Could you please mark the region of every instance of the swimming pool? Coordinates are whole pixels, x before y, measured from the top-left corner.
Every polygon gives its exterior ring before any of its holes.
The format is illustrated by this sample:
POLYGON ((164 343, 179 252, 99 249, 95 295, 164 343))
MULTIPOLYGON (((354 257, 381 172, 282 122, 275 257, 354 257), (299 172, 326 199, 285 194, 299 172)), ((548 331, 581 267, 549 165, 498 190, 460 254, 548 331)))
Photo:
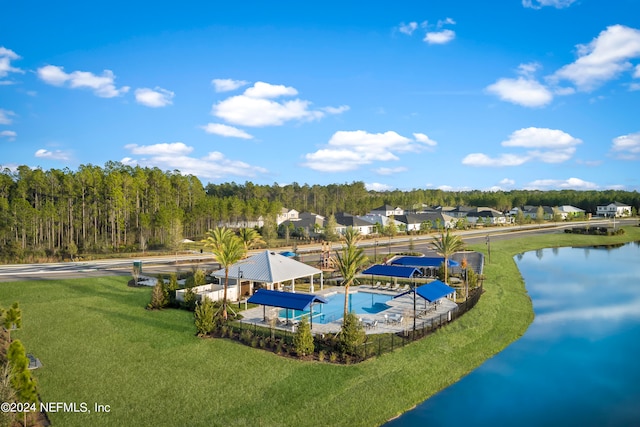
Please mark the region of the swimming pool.
MULTIPOLYGON (((391 307, 385 303, 394 298, 389 295, 358 291, 360 292, 350 293, 349 304, 349 311, 359 315, 362 314, 376 314, 391 307)), ((332 322, 342 318, 344 310, 344 293, 335 293, 324 298, 328 301, 326 304, 314 304, 313 309, 313 322, 323 324, 332 322)), ((290 310, 281 309, 279 315, 280 318, 299 319, 305 315, 309 316, 309 310, 304 311, 290 310)))

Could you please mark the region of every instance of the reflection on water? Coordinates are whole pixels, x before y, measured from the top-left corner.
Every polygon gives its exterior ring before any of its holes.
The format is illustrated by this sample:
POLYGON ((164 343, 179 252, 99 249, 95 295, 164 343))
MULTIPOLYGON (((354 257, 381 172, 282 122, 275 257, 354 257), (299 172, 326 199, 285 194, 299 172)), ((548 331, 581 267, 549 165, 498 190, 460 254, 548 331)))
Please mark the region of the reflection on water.
POLYGON ((427 425, 432 426, 468 425, 569 426, 625 426, 640 425, 640 366, 638 359, 640 353, 640 246, 637 242, 616 248, 557 248, 519 254, 515 258, 533 302, 535 320, 523 337, 456 384, 434 396, 410 412, 387 424, 391 426, 427 425))

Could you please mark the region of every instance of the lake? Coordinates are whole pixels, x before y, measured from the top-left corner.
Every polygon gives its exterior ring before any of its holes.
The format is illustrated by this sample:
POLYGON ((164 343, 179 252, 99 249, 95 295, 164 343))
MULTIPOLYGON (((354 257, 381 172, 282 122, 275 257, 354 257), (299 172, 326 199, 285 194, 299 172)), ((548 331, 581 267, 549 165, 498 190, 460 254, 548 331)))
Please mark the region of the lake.
POLYGON ((449 426, 454 425, 477 426, 640 426, 640 244, 631 243, 617 248, 553 248, 524 253, 514 257, 533 302, 535 318, 524 336, 455 384, 433 396, 412 410, 385 425, 390 426, 449 426))

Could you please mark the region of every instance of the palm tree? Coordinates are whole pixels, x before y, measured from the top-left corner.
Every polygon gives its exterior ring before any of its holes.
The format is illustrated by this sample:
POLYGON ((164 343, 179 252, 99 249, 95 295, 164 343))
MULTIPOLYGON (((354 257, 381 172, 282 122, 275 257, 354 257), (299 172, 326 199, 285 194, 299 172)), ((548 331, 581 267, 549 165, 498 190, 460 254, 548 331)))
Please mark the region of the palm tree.
POLYGON ((202 241, 205 247, 209 247, 217 260, 225 270, 225 275, 223 299, 223 318, 227 320, 227 295, 229 270, 230 266, 242 259, 246 253, 244 245, 242 241, 232 230, 223 227, 207 231, 207 237, 202 241))
POLYGON ((247 252, 254 247, 262 244, 266 244, 266 243, 255 229, 251 228, 241 228, 238 233, 240 238, 243 243, 246 252, 247 252))
POLYGON ((448 228, 445 233, 441 234, 439 237, 435 237, 433 243, 434 250, 440 255, 444 257, 444 282, 446 283, 448 276, 448 266, 449 258, 455 253, 463 249, 464 247, 464 243, 458 235, 451 234, 448 228))
POLYGON ((357 247, 357 243, 361 237, 359 231, 350 226, 346 230, 344 235, 345 243, 340 253, 336 252, 336 259, 334 259, 334 263, 337 267, 343 279, 343 284, 345 287, 345 297, 343 323, 347 317, 349 304, 349 288, 352 283, 357 283, 356 276, 368 260, 362 248, 357 247))

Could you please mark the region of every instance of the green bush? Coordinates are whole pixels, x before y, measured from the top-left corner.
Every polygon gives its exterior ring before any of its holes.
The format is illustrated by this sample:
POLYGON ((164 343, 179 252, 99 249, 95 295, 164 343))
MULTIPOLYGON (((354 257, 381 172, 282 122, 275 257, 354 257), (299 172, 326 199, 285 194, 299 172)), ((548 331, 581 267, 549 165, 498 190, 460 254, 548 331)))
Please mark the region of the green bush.
POLYGON ((204 298, 204 302, 200 304, 196 304, 196 307, 194 311, 195 323, 198 335, 202 336, 210 334, 215 328, 216 324, 215 317, 215 310, 213 302, 208 298, 204 298))
POLYGON ((301 356, 305 356, 314 353, 314 342, 307 316, 303 316, 298 326, 298 328, 293 338, 293 347, 296 353, 301 356))
POLYGON ((28 369, 29 363, 24 346, 20 340, 14 340, 9 347, 7 353, 7 359, 11 368, 11 384, 17 395, 17 400, 21 402, 36 403, 37 399, 36 382, 31 376, 30 370, 28 369))
POLYGON ((355 354, 356 349, 363 343, 366 338, 366 334, 363 327, 354 313, 348 313, 347 317, 344 320, 340 334, 340 339, 339 346, 341 351, 352 354, 355 354))

